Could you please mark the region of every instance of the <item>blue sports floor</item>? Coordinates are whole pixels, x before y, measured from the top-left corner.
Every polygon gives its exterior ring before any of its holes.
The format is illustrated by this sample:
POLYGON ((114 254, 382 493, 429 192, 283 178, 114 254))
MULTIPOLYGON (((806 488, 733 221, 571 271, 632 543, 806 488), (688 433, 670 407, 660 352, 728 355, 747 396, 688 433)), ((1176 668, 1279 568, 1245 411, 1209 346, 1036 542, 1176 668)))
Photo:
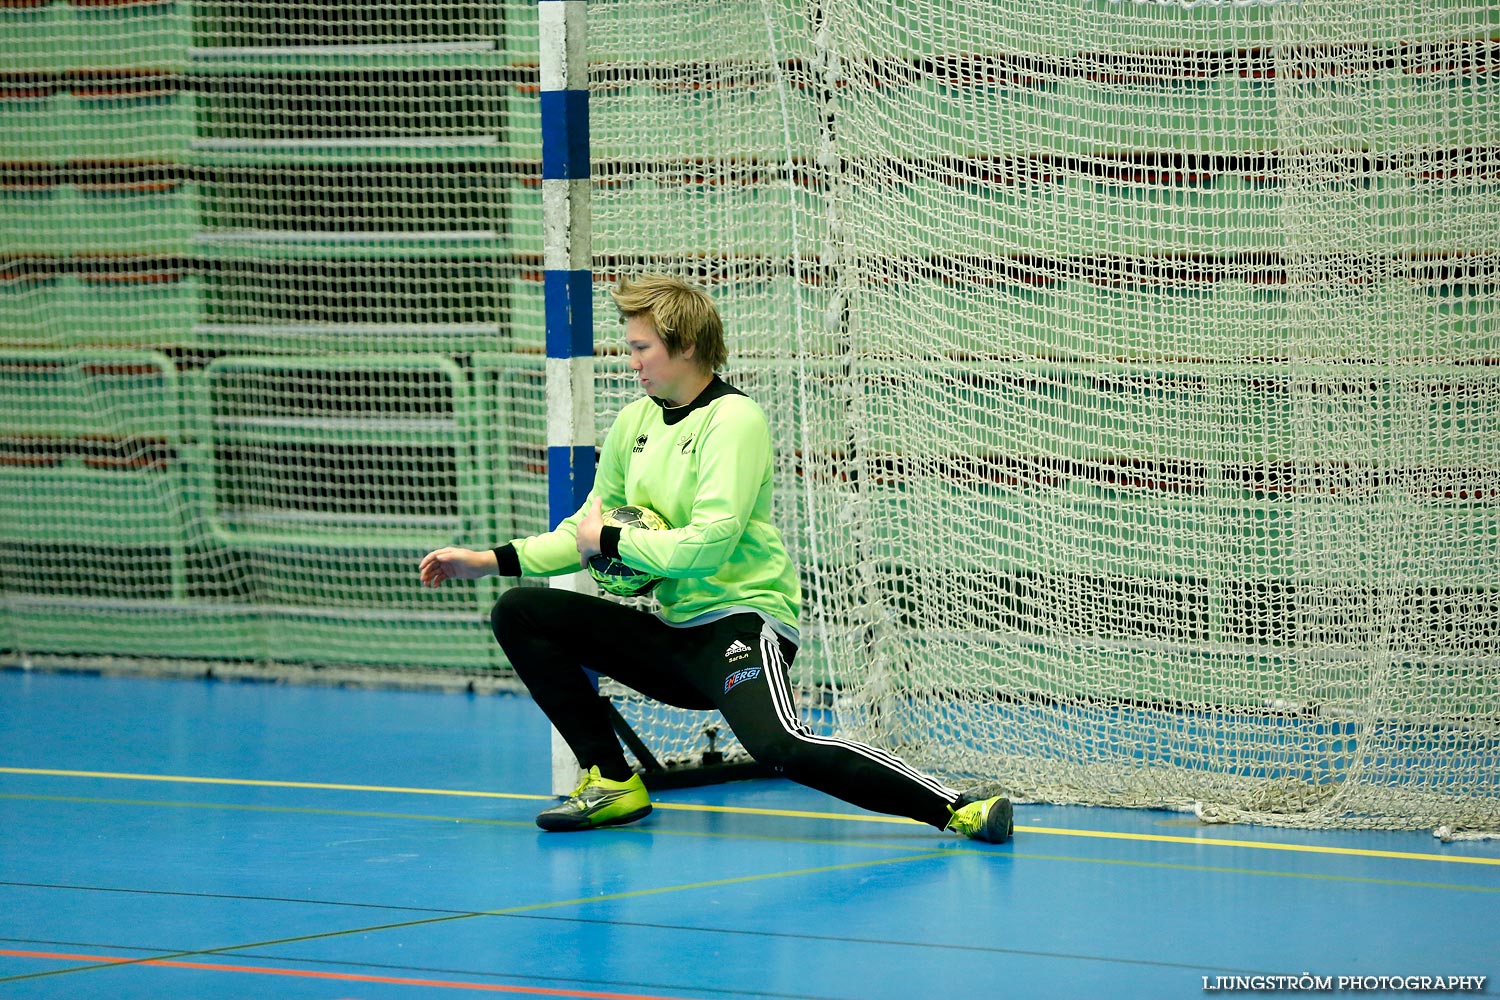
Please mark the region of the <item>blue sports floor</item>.
POLYGON ((576 998, 797 998, 801 1000, 923 1000, 941 998, 1203 997, 1258 983, 1247 976, 1329 976, 1323 995, 1402 995, 1418 991, 1340 988, 1337 977, 1486 976, 1481 996, 1500 992, 1500 842, 1442 844, 1427 833, 1319 833, 1245 827, 1205 827, 1177 814, 1042 806, 1019 807, 1015 842, 1000 847, 964 841, 909 822, 869 815, 782 781, 760 781, 658 793, 658 811, 638 826, 581 834, 542 834, 531 819, 548 798, 548 730, 530 702, 518 697, 32 673, 0 670, 0 998, 360 998, 402 1000, 484 994, 576 998))

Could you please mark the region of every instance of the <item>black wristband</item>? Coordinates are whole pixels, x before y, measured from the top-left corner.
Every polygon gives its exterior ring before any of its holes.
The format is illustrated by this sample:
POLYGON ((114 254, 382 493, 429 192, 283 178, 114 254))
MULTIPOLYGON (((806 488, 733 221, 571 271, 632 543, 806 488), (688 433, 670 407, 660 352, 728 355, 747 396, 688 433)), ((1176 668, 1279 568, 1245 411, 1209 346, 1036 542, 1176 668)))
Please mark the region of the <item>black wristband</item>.
POLYGON ((606 525, 601 528, 600 535, 600 549, 602 554, 609 558, 619 558, 619 545, 622 528, 616 525, 606 525))
POLYGON ((508 577, 522 577, 522 570, 519 560, 519 555, 513 544, 508 543, 493 550, 497 563, 498 575, 508 577))

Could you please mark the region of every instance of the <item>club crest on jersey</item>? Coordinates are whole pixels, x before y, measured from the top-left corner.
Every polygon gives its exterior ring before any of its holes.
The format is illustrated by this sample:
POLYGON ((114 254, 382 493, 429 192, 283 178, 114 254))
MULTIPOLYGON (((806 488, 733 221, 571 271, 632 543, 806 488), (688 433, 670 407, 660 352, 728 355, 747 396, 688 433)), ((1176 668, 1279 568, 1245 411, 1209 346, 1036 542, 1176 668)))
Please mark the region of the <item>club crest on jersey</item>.
POLYGON ((755 666, 741 669, 730 674, 726 677, 724 690, 726 694, 741 684, 759 677, 762 671, 761 667, 755 666))

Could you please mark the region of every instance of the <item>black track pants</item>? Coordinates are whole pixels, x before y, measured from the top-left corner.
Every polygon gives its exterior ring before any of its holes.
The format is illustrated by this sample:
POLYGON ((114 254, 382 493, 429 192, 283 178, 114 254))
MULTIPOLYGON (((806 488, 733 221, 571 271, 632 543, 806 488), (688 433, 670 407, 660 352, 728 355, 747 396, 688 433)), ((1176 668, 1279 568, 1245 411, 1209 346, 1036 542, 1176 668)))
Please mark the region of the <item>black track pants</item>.
POLYGON ((492 624, 497 639, 520 678, 584 767, 597 765, 607 774, 625 767, 624 755, 604 706, 583 667, 612 678, 650 698, 675 707, 700 710, 717 709, 751 756, 798 782, 872 811, 905 816, 942 828, 947 823, 958 792, 918 772, 890 753, 845 739, 814 734, 799 720, 786 672, 797 648, 750 612, 687 628, 669 626, 653 615, 600 598, 557 589, 519 588, 508 590, 493 609, 492 624))

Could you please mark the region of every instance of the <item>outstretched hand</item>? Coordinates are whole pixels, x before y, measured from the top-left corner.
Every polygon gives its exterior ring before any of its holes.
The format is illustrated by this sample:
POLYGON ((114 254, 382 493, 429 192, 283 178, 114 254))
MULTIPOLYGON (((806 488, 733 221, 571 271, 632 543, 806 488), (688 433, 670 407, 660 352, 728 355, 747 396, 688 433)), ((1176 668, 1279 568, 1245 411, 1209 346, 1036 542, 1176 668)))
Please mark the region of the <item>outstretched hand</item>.
POLYGON ((443 547, 427 554, 420 564, 421 581, 424 586, 436 588, 448 579, 477 579, 494 574, 499 570, 494 551, 477 551, 456 547, 443 547))

